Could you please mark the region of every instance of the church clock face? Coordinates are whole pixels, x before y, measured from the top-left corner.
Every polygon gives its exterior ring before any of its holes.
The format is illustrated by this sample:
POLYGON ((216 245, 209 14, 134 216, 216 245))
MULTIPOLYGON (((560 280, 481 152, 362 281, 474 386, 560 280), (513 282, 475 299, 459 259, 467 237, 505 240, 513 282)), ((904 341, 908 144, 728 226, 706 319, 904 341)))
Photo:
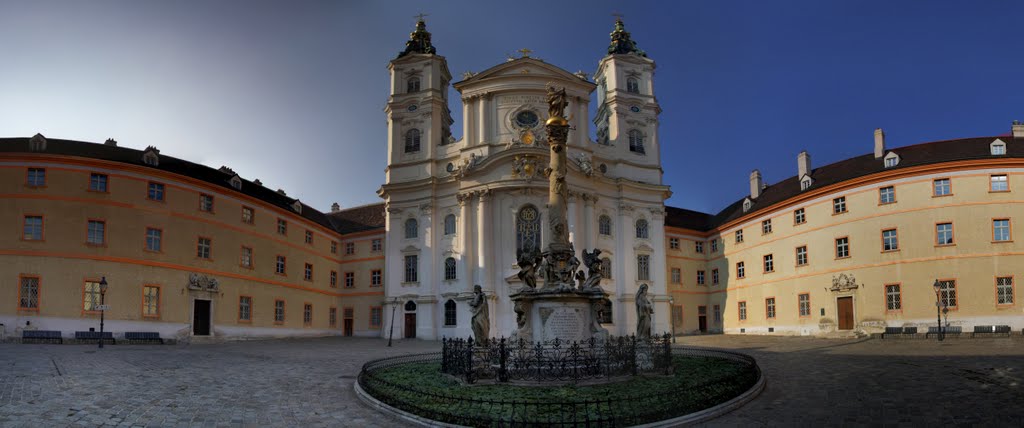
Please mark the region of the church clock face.
POLYGON ((631 106, 630 109, 632 112, 636 113, 640 112, 640 108, 637 106, 631 106))
POLYGON ((418 106, 414 104, 408 107, 408 111, 413 112, 417 110, 418 106))
POLYGON ((516 114, 513 120, 516 125, 521 128, 532 128, 536 126, 539 122, 539 117, 536 112, 529 110, 525 110, 516 114))

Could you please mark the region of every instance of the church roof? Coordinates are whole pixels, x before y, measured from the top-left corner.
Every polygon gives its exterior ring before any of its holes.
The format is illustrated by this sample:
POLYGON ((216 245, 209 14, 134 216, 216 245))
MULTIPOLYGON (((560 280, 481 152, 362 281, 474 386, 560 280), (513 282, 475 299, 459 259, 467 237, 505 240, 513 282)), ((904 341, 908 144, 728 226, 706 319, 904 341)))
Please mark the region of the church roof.
POLYGON ((885 152, 895 152, 900 158, 898 165, 886 169, 882 158, 877 158, 871 153, 843 160, 812 170, 810 174, 814 183, 807 189, 801 190, 798 176, 793 176, 764 188, 758 198, 754 199, 751 209, 745 213, 742 208, 743 197, 714 215, 671 207, 667 207, 666 225, 700 231, 710 231, 742 217, 766 212, 781 203, 811 191, 857 178, 887 171, 897 171, 911 167, 956 161, 1001 158, 1024 158, 1024 138, 1015 138, 1010 135, 957 139, 925 143, 890 149, 885 152), (998 138, 1006 143, 1006 155, 991 155, 990 144, 998 138), (701 215, 709 216, 707 223, 701 228, 701 215))
POLYGON ((496 65, 453 84, 454 88, 460 91, 466 86, 492 78, 503 77, 532 77, 545 78, 558 77, 566 80, 578 82, 591 90, 597 86, 582 78, 559 67, 533 57, 525 56, 501 63, 496 65), (536 72, 524 74, 522 71, 526 66, 545 73, 543 76, 536 72))
POLYGON ((347 209, 336 212, 329 213, 328 216, 334 227, 338 231, 343 234, 352 233, 384 228, 386 219, 385 207, 385 203, 376 203, 347 209))

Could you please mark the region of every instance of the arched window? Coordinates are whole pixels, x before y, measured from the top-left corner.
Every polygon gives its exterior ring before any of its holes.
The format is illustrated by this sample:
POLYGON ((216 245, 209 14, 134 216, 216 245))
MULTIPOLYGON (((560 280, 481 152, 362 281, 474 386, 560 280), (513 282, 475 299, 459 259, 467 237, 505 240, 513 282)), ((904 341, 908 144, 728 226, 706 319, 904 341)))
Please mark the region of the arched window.
POLYGON ((603 278, 610 279, 612 278, 612 264, 610 258, 606 257, 602 259, 602 274, 603 278))
POLYGON ((420 131, 417 129, 411 129, 405 133, 405 153, 414 153, 420 151, 420 131))
POLYGON ((409 301, 407 301, 407 302, 404 306, 405 311, 416 311, 417 306, 415 302, 411 300, 409 301))
POLYGON ((452 235, 456 233, 456 220, 454 214, 448 214, 444 220, 444 235, 452 235))
POLYGON ((599 218, 599 234, 609 236, 611 235, 611 220, 609 216, 605 215, 601 215, 599 218))
POLYGON ((516 219, 517 250, 516 254, 517 260, 524 251, 535 250, 539 251, 541 238, 540 231, 540 213, 533 205, 526 205, 521 208, 518 213, 516 219))
POLYGON ((648 222, 644 219, 639 219, 636 223, 636 238, 643 239, 649 239, 648 222))
POLYGON ((641 154, 645 154, 644 143, 644 138, 642 134, 639 130, 633 130, 628 131, 629 146, 629 150, 636 153, 641 154))
POLYGON ((449 299, 444 305, 444 326, 455 326, 457 322, 456 304, 453 300, 449 299))
POLYGON ((453 257, 449 257, 445 259, 444 272, 444 280, 456 280, 456 261, 453 257))
POLYGON ((627 92, 632 93, 639 93, 639 83, 637 79, 632 77, 628 78, 627 79, 627 83, 626 88, 627 92))
POLYGON ((405 221, 404 228, 404 233, 405 239, 413 239, 418 237, 418 224, 417 220, 411 218, 405 221))
POLYGON ((420 79, 417 77, 410 77, 407 82, 407 93, 412 93, 420 91, 420 79))

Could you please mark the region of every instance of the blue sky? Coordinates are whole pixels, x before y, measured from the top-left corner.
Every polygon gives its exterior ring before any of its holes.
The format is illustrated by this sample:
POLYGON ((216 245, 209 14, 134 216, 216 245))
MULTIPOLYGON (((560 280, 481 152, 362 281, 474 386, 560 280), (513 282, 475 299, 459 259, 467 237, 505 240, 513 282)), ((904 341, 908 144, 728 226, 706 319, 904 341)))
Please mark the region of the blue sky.
MULTIPOLYGON (((522 47, 534 50, 534 56, 568 70, 593 72, 606 49, 616 10, 624 14, 627 30, 656 63, 655 92, 662 109, 660 130, 665 178, 674 193, 668 205, 713 212, 746 195, 750 170, 758 167, 770 184, 796 174, 796 153, 808 149, 815 167, 872 151, 873 128, 884 127, 890 148, 935 140, 1008 133, 1012 119, 1024 119, 1023 2, 879 1, 551 2, 399 1, 180 1, 176 2, 62 1, 30 2, 0 0, 0 136, 30 136, 38 132, 51 137, 101 142, 111 136, 127 147, 158 146, 163 153, 216 167, 224 165, 325 211, 335 200, 346 207, 379 201, 375 192, 384 179, 386 140, 385 104, 388 90, 387 64, 402 48, 418 12, 424 12, 438 53, 447 58, 452 75, 487 69, 522 47)), ((451 92, 456 136, 461 136, 461 109, 456 91, 451 92)))

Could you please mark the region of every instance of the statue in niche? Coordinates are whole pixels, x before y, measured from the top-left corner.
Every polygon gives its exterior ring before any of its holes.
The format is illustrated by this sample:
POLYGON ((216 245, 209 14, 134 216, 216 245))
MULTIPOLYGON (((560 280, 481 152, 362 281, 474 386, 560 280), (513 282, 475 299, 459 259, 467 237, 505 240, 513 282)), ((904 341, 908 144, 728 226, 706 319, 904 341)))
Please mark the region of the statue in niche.
POLYGON ((474 336, 474 342, 481 343, 489 339, 489 314, 488 303, 480 285, 475 285, 472 299, 469 304, 472 309, 471 325, 474 336))
POLYGON ((521 254, 518 261, 518 266, 520 267, 520 271, 517 275, 520 280, 523 281, 524 285, 530 289, 536 289, 536 283, 537 269, 542 259, 540 253, 534 248, 530 248, 521 254))
POLYGON ((648 297, 648 284, 641 284, 636 295, 635 301, 637 312, 637 331, 636 335, 637 339, 650 339, 651 335, 653 308, 652 304, 648 297))
POLYGON ((549 107, 549 117, 555 117, 564 118, 564 111, 568 104, 565 88, 560 89, 556 89, 552 86, 548 87, 547 99, 549 107))
POLYGON ((600 289, 600 282, 603 277, 603 271, 602 262, 600 258, 601 250, 596 248, 592 253, 589 253, 585 250, 583 250, 583 261, 588 270, 588 276, 585 282, 580 287, 581 290, 591 290, 600 289))

